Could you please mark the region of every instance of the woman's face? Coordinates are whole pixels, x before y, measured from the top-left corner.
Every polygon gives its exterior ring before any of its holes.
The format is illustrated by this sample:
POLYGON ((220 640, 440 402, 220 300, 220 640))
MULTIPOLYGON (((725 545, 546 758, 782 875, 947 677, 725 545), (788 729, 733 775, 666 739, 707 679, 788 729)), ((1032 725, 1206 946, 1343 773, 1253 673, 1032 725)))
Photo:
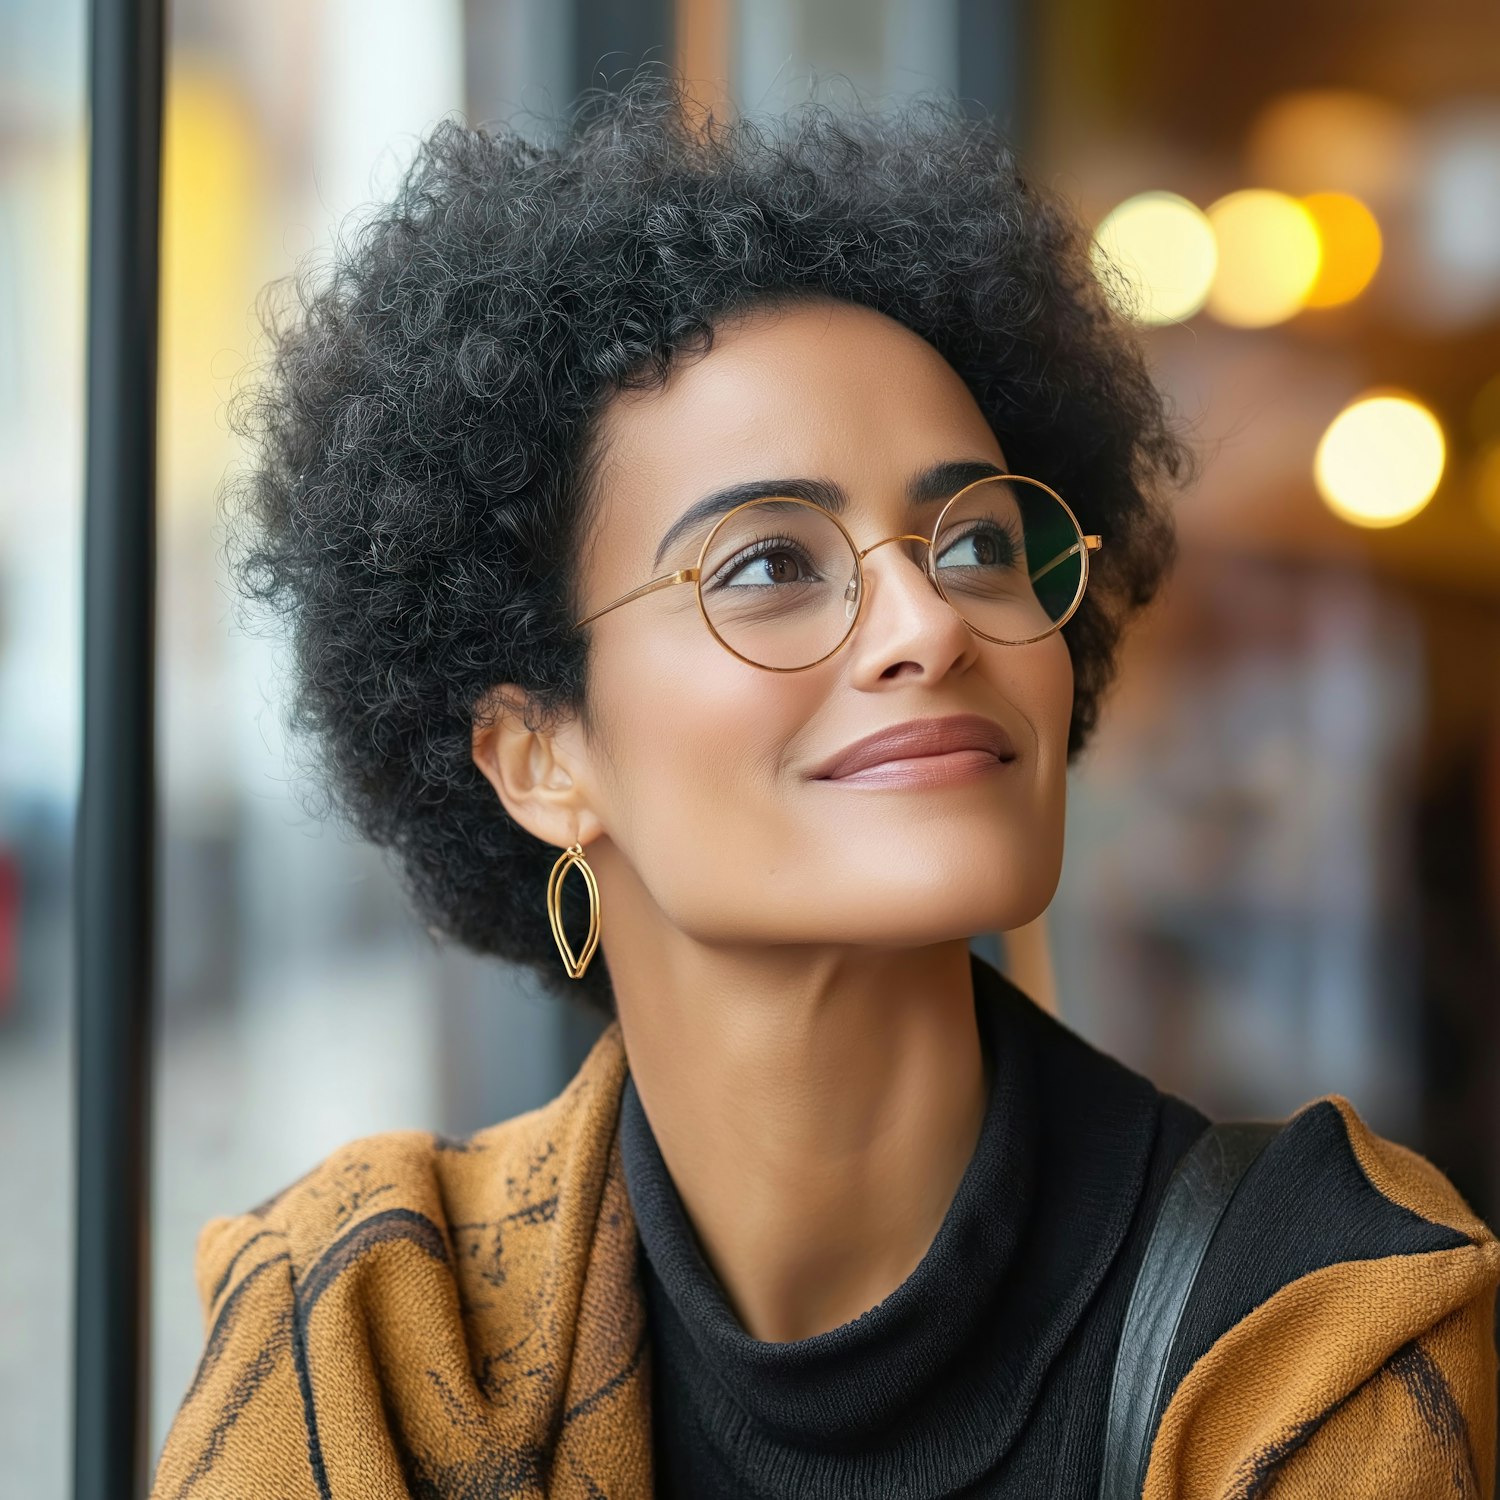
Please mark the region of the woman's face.
MULTIPOLYGON (((632 601, 591 624, 590 731, 570 730, 574 772, 589 809, 612 846, 588 849, 609 903, 609 868, 618 853, 668 923, 701 943, 924 945, 1017 926, 1040 914, 1055 892, 1063 851, 1066 745, 1074 691, 1070 657, 1060 632, 1025 647, 993 644, 975 635, 928 581, 917 544, 889 543, 864 559, 866 596, 853 636, 831 657, 803 671, 772 673, 735 658, 707 630, 690 584, 676 584, 632 601), (1003 726, 1016 754, 938 784, 894 784, 887 778, 820 779, 816 771, 850 742, 899 722, 974 713, 1003 726)), ((745 481, 764 481, 772 494, 792 480, 815 480, 848 496, 841 518, 859 548, 898 533, 930 534, 945 495, 913 506, 906 495, 913 478, 941 463, 1006 464, 999 444, 962 381, 931 345, 896 321, 856 305, 821 301, 756 311, 719 329, 711 352, 676 368, 666 388, 617 396, 602 418, 600 484, 579 577, 580 619, 651 578, 695 563, 711 518, 654 559, 666 531, 700 496, 745 481)))

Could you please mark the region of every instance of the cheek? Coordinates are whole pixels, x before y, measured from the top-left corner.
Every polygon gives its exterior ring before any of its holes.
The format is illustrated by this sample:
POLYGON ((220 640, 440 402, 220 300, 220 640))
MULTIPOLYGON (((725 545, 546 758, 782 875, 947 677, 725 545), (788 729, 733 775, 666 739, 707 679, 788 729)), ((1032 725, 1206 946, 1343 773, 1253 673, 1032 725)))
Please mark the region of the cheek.
POLYGON ((783 825, 792 815, 785 792, 788 752, 814 709, 806 702, 810 682, 764 672, 735 660, 703 631, 672 625, 648 636, 619 632, 611 649, 595 656, 596 703, 608 736, 612 806, 609 821, 643 878, 665 904, 672 881, 696 862, 689 849, 734 849, 736 860, 753 867, 786 842, 783 825))
POLYGON ((1011 706, 1013 723, 1018 718, 1031 737, 1032 778, 1037 790, 1033 809, 1044 818, 1060 814, 1058 803, 1066 777, 1066 750, 1074 703, 1074 676, 1070 652, 1059 631, 1027 647, 986 646, 984 668, 997 696, 1011 706))
POLYGON ((1065 748, 1073 710, 1075 684, 1070 651, 1060 632, 1055 633, 1039 644, 1045 649, 1045 657, 1037 666, 1039 718, 1046 723, 1048 733, 1055 742, 1065 748))
POLYGON ((1065 833, 1068 765, 1067 748, 1074 698, 1074 677, 1070 653, 1059 632, 1038 644, 1038 656, 1025 673, 1025 690, 1029 699, 1027 708, 1037 739, 1033 807, 1035 826, 1033 877, 1044 892, 1038 911, 1049 901, 1060 877, 1065 833))
POLYGON ((1036 751, 1044 761, 1065 746, 1073 708, 1074 678, 1070 652, 1060 632, 1055 633, 1029 647, 993 648, 992 666, 1002 692, 1028 720, 1036 737, 1036 751))

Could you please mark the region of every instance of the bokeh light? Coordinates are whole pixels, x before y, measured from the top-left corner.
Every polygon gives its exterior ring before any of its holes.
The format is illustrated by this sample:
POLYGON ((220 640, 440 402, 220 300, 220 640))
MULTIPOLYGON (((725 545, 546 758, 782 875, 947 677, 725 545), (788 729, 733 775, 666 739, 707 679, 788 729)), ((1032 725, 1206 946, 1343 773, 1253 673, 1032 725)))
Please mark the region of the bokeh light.
POLYGON ((161 306, 162 498, 164 515, 188 505, 210 520, 218 479, 235 451, 221 412, 233 372, 244 364, 247 336, 243 288, 254 283, 253 256, 257 227, 254 207, 263 191, 264 147, 252 112, 229 70, 216 72, 185 58, 169 75, 164 108, 161 239, 161 306))
POLYGON ((1382 252, 1382 234, 1372 210, 1351 194, 1329 191, 1305 195, 1300 201, 1314 219, 1322 246, 1322 256, 1318 273, 1305 301, 1308 307, 1332 307, 1352 301, 1368 286, 1380 264, 1382 252))
POLYGON ((1451 102, 1428 113, 1424 120, 1422 173, 1415 203, 1420 270, 1407 289, 1407 302, 1427 326, 1441 328, 1478 327, 1500 316, 1500 102, 1477 98, 1451 102))
POLYGON ((1252 181, 1297 195, 1336 189, 1380 207, 1407 190, 1417 170, 1418 153, 1411 125, 1399 109, 1388 101, 1351 89, 1317 89, 1282 94, 1266 105, 1252 124, 1246 143, 1246 168, 1252 181))
POLYGON ((1208 310, 1222 322, 1242 328, 1266 327, 1286 320, 1302 309, 1318 276, 1323 257, 1317 224, 1308 209, 1297 199, 1269 189, 1247 189, 1228 194, 1211 205, 1206 212, 1218 245, 1218 266, 1207 299, 1208 310))
POLYGON ((1114 208, 1101 223, 1095 237, 1095 265, 1107 290, 1125 314, 1145 324, 1160 324, 1189 318, 1203 307, 1218 264, 1215 237, 1203 212, 1182 196, 1161 190, 1134 195, 1114 208), (1104 265, 1104 257, 1120 269, 1130 281, 1132 296, 1122 300, 1104 265))
POLYGON ((1442 477, 1446 449, 1442 428, 1431 411, 1408 394, 1370 394, 1351 403, 1332 420, 1316 450, 1314 473, 1318 490, 1331 509, 1346 521, 1365 527, 1388 527, 1408 520, 1428 503, 1442 477))
POLYGON ((1481 519, 1493 532, 1500 535, 1500 442, 1495 442, 1482 449, 1476 461, 1474 471, 1474 486, 1476 506, 1481 519))

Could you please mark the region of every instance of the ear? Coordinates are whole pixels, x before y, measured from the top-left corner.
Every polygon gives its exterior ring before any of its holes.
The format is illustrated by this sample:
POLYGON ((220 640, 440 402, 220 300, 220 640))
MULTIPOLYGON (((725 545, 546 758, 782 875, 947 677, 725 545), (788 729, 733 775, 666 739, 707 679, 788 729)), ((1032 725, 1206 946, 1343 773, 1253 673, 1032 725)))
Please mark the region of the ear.
POLYGON ((563 724, 548 721, 526 691, 508 682, 491 689, 475 710, 471 753, 475 764, 493 787, 508 816, 543 842, 562 849, 575 841, 586 845, 604 830, 588 793, 587 765, 576 720, 563 724))

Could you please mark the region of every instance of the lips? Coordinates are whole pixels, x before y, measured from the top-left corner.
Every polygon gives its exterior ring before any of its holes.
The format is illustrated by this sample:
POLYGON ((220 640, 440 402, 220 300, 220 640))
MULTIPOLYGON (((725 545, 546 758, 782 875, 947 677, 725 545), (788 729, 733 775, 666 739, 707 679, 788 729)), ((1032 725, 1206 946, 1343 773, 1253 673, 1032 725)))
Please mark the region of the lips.
POLYGON ((966 750, 985 750, 1001 761, 1015 760, 1016 752, 1009 735, 999 723, 976 714, 910 720, 882 729, 849 744, 811 773, 812 779, 836 779, 887 761, 937 755, 966 750))

